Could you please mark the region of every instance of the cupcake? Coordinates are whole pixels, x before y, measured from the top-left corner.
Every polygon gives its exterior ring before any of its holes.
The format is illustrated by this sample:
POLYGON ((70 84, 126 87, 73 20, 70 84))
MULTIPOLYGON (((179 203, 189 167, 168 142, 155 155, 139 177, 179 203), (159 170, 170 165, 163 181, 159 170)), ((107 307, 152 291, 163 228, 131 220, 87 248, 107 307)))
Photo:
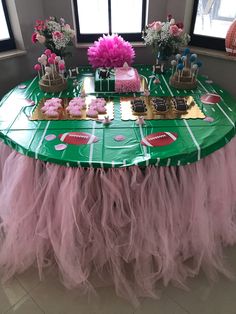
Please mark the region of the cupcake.
POLYGON ((88 109, 88 111, 86 113, 87 117, 93 118, 97 118, 98 116, 98 111, 94 109, 90 109, 92 108, 88 109))
POLYGON ((59 118, 59 112, 53 109, 48 109, 48 110, 44 112, 44 114, 48 119, 53 120, 58 120, 59 118))
POLYGON ((105 107, 101 105, 98 105, 97 108, 98 114, 106 114, 107 112, 107 111, 105 107))
POLYGON ((80 118, 82 117, 82 113, 81 110, 80 110, 76 108, 71 108, 68 112, 71 118, 80 118))

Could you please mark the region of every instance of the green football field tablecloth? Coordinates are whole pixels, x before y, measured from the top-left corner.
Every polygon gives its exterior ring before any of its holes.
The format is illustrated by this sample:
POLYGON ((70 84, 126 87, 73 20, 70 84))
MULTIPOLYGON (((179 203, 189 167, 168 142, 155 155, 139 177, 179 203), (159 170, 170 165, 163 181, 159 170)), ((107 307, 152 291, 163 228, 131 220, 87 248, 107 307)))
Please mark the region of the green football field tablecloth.
MULTIPOLYGON (((136 165, 142 166, 155 165, 164 166, 175 165, 179 166, 195 162, 227 144, 235 134, 236 110, 236 101, 226 92, 204 77, 198 77, 198 89, 189 91, 173 89, 168 83, 171 72, 158 76, 160 84, 153 83, 151 66, 140 65, 136 67, 140 74, 146 77, 149 84, 151 96, 193 96, 195 100, 208 119, 146 120, 145 125, 138 125, 133 121, 122 121, 120 111, 120 95, 113 94, 115 118, 110 125, 105 126, 100 122, 89 120, 78 121, 72 120, 30 121, 29 117, 34 107, 29 101, 33 101, 36 106, 42 98, 58 97, 65 98, 71 98, 80 95, 83 80, 86 76, 93 75, 92 69, 88 67, 79 68, 78 86, 73 86, 73 79, 68 79, 68 89, 59 93, 44 93, 39 89, 37 76, 32 80, 20 84, 3 97, 0 104, 0 137, 5 143, 22 154, 34 158, 67 166, 98 167, 102 168, 131 166, 136 165), (87 145, 78 145, 68 144, 65 150, 56 150, 57 144, 63 144, 58 135, 72 132, 85 132, 96 136, 99 140, 95 143, 87 145), (152 147, 141 145, 142 138, 157 132, 172 132, 177 134, 177 138, 171 145, 152 147), (204 105, 199 98, 205 93, 213 93, 218 94, 223 98, 219 103, 212 105, 204 105), (44 137, 51 134, 55 135, 55 139, 48 141, 44 137), (113 138, 119 135, 125 136, 123 141, 117 141, 113 138)), ((106 96, 99 93, 99 97, 106 96)))

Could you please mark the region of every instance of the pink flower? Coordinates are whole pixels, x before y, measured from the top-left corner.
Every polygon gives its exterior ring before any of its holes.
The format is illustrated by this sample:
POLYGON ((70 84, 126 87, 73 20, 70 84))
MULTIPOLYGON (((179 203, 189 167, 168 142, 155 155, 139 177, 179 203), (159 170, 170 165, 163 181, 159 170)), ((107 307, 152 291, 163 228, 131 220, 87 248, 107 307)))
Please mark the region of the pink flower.
POLYGON ((59 32, 60 31, 56 31, 52 33, 53 38, 58 39, 62 39, 63 37, 63 33, 59 32))
POLYGON ((36 35, 36 39, 40 44, 44 44, 46 41, 46 40, 45 36, 41 35, 38 33, 36 35))
POLYGON ((180 36, 183 31, 180 27, 179 29, 177 25, 171 25, 170 28, 170 34, 174 36, 175 37, 176 37, 180 36))
POLYGON ((69 24, 65 24, 64 27, 65 30, 70 30, 71 28, 69 24))
POLYGON ((177 24, 176 22, 176 26, 178 26, 178 28, 183 29, 184 28, 184 24, 182 22, 178 22, 177 24))
POLYGON ((148 25, 148 27, 154 30, 159 31, 162 29, 162 23, 159 21, 155 22, 152 22, 152 23, 148 25))
POLYGON ((33 33, 31 37, 31 41, 34 43, 36 43, 37 42, 37 38, 35 37, 37 37, 37 33, 33 33))

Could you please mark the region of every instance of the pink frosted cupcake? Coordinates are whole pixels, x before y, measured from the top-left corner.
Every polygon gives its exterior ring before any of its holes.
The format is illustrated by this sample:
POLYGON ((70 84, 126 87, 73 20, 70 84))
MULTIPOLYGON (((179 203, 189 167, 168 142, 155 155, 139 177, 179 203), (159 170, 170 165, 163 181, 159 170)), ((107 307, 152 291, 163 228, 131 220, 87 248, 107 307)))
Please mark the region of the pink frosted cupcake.
POLYGON ((45 114, 45 115, 48 119, 53 120, 58 120, 60 115, 59 116, 59 112, 55 110, 51 109, 49 109, 43 113, 45 114))
POLYGON ((87 117, 93 118, 97 118, 98 116, 98 111, 94 109, 89 109, 86 113, 87 117))
POLYGON ((106 102, 104 98, 97 98, 96 101, 97 104, 100 105, 105 106, 106 104, 106 102))
POLYGON ((80 118, 82 117, 82 113, 81 110, 80 110, 76 108, 70 108, 68 112, 71 118, 80 118))
POLYGON ((100 105, 98 105, 97 108, 98 113, 101 114, 106 114, 107 112, 106 108, 104 106, 100 105))

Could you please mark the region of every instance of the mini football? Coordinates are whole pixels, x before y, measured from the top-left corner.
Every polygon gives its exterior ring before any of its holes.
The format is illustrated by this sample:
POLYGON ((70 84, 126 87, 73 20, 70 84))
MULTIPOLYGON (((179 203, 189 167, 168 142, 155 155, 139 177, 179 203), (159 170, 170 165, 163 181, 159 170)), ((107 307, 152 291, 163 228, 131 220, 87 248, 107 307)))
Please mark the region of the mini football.
POLYGON ((64 133, 59 135, 59 139, 63 142, 68 144, 79 145, 83 145, 90 144, 94 143, 98 141, 98 138, 95 136, 91 134, 82 132, 67 132, 69 133, 64 133))
POLYGON ((153 147, 160 146, 165 146, 171 144, 177 140, 178 134, 177 133, 169 132, 159 132, 151 134, 142 139, 141 144, 145 146, 153 147))
POLYGON ((201 97, 201 102, 205 104, 215 104, 220 102, 221 101, 221 97, 217 94, 207 93, 209 94, 206 94, 202 96, 201 97))

